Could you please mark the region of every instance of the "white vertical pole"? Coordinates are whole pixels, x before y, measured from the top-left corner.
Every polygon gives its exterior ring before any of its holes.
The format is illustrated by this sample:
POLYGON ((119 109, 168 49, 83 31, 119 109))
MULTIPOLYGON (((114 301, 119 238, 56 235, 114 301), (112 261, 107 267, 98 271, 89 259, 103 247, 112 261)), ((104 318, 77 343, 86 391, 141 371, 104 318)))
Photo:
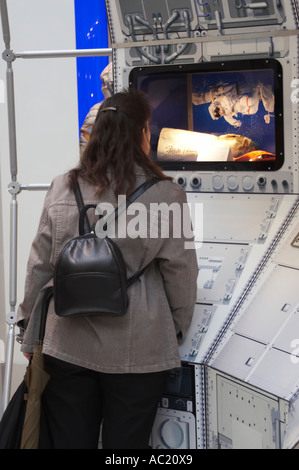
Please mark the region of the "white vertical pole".
MULTIPOLYGON (((5 371, 3 397, 3 406, 5 410, 10 398, 14 345, 14 335, 16 316, 15 308, 16 304, 16 288, 17 256, 17 219, 18 215, 17 204, 17 191, 11 191, 12 196, 10 216, 10 232, 11 230, 10 254, 9 298, 10 310, 7 316, 7 322, 9 326, 7 337, 6 352, 5 371)), ((3 54, 3 58, 7 61, 7 93, 8 113, 9 135, 10 168, 12 181, 16 182, 17 174, 17 156, 16 135, 15 112, 14 87, 14 77, 12 65, 13 58, 10 55, 10 32, 6 0, 0 0, 2 28, 4 41, 6 50, 3 54)))

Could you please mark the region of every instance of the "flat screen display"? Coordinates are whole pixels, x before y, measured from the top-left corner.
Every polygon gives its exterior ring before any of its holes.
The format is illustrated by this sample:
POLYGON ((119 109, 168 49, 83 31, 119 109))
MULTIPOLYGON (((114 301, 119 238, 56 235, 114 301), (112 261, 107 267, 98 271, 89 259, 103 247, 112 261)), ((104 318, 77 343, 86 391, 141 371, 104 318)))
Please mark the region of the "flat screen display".
POLYGON ((151 66, 133 69, 130 74, 130 86, 142 90, 149 96, 152 113, 150 125, 152 156, 165 170, 269 170, 277 170, 282 166, 284 159, 283 136, 283 108, 282 67, 276 59, 258 59, 256 60, 230 61, 177 65, 151 66))

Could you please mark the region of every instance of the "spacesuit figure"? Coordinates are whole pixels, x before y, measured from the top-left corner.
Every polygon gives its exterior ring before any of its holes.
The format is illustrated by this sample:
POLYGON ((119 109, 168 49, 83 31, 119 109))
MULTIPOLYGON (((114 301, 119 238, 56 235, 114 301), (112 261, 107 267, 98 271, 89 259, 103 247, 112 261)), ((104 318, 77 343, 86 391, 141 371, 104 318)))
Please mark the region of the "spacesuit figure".
MULTIPOLYGON (((95 104, 89 111, 84 121, 80 131, 80 154, 82 155, 86 145, 89 141, 91 132, 98 112, 100 106, 102 102, 95 104)), ((101 74, 100 78, 101 78, 102 85, 101 90, 104 96, 105 100, 113 94, 113 71, 112 62, 110 62, 104 69, 101 74)))
MULTIPOLYGON (((236 118, 239 113, 245 115, 253 115, 258 111, 260 100, 262 100, 264 107, 268 114, 264 116, 265 122, 269 125, 271 116, 270 113, 273 113, 274 109, 274 96, 271 85, 264 85, 260 82, 253 90, 252 97, 248 94, 238 94, 236 85, 226 86, 221 85, 217 87, 217 92, 211 89, 211 93, 212 101, 209 107, 209 112, 213 120, 217 120, 222 117, 230 124, 236 128, 241 126, 242 122, 236 118)), ((192 100, 195 105, 201 104, 197 101, 196 93, 193 93, 192 100)))

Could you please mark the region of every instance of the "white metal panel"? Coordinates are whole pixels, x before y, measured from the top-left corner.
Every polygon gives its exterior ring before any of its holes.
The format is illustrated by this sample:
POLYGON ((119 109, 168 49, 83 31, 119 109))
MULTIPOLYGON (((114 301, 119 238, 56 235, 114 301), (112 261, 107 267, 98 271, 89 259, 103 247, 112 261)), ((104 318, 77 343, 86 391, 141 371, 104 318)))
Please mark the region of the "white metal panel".
POLYGON ((298 390, 299 362, 293 362, 291 355, 282 351, 272 348, 266 354, 253 372, 252 376, 248 379, 250 383, 260 388, 271 392, 279 397, 289 400, 292 398, 292 394, 298 390))
POLYGON ((278 399, 276 396, 208 367, 206 372, 207 384, 206 404, 207 414, 207 447, 213 449, 280 449, 285 436, 289 405, 286 401, 278 399))
POLYGON ((293 220, 292 227, 293 229, 286 241, 278 252, 275 258, 275 262, 282 265, 291 267, 292 268, 299 269, 299 226, 298 217, 293 220))
POLYGON ((254 390, 228 379, 218 376, 217 384, 218 402, 218 419, 219 443, 220 449, 227 438, 231 440, 231 447, 234 449, 267 449, 276 448, 277 443, 273 429, 276 431, 276 423, 279 419, 279 405, 278 400, 274 400, 254 390))
POLYGON ((252 340, 248 338, 235 334, 231 338, 224 346, 215 361, 213 361, 211 365, 218 370, 226 373, 242 380, 246 380, 252 368, 256 364, 266 351, 266 345, 252 340))
POLYGON ((295 270, 276 265, 272 272, 264 283, 262 283, 248 307, 234 329, 236 333, 265 343, 266 344, 272 341, 277 334, 282 330, 293 315, 294 310, 297 309, 299 301, 298 295, 299 277, 299 270, 295 270))
MULTIPOLYGON (((203 205, 203 229, 202 227, 203 239, 206 241, 238 243, 256 243, 263 244, 269 233, 274 220, 279 213, 279 209, 283 196, 267 194, 261 195, 231 194, 195 193, 188 193, 188 201, 191 206, 200 203, 203 205)), ((196 230, 195 235, 197 240, 199 230, 196 230)))

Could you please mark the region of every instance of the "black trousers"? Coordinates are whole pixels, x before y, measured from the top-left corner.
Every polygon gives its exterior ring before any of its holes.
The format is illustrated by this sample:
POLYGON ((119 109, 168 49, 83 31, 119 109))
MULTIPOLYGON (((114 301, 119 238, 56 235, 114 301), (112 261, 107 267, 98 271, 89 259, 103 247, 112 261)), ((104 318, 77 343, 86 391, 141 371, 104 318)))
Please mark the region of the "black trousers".
POLYGON ((42 396, 42 406, 40 432, 40 449, 98 449, 100 429, 102 423, 102 445, 104 449, 148 449, 151 430, 155 419, 158 403, 164 390, 169 375, 169 371, 141 374, 109 374, 96 372, 61 361, 49 356, 45 356, 45 368, 51 377, 42 396))

